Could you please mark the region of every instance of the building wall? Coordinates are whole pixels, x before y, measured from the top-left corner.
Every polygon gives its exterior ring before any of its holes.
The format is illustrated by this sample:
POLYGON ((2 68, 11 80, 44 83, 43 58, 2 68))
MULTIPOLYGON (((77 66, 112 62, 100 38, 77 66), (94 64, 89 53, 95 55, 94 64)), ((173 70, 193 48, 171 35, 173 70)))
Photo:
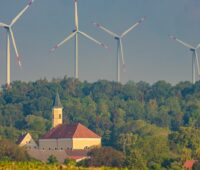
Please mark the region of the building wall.
POLYGON ((24 138, 19 145, 21 147, 25 146, 26 147, 30 149, 35 148, 37 148, 38 147, 36 143, 32 138, 30 134, 28 133, 24 138))
POLYGON ((101 138, 73 138, 73 149, 84 149, 92 147, 101 147, 101 138))
POLYGON ((72 140, 70 139, 58 139, 58 148, 61 149, 72 149, 72 140))
POLYGON ((78 149, 86 149, 92 147, 100 147, 101 145, 101 138, 75 138, 73 139, 40 139, 39 142, 39 147, 40 149, 49 150, 57 150, 78 149))
POLYGON ((53 150, 72 149, 72 140, 70 139, 39 139, 39 147, 40 149, 49 150, 53 150))
POLYGON ((62 124, 62 108, 53 108, 52 111, 52 118, 53 116, 52 123, 52 127, 56 127, 57 125, 62 124))

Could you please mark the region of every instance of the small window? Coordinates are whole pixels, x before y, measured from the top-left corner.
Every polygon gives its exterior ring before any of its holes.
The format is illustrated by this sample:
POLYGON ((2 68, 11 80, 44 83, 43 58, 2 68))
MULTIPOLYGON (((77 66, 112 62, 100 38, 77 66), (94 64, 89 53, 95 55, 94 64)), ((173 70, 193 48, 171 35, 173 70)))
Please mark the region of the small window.
POLYGON ((51 148, 48 149, 51 150, 51 148))
POLYGON ((63 148, 60 149, 63 150, 63 148))
POLYGON ((59 119, 63 118, 62 117, 60 113, 59 115, 59 119))

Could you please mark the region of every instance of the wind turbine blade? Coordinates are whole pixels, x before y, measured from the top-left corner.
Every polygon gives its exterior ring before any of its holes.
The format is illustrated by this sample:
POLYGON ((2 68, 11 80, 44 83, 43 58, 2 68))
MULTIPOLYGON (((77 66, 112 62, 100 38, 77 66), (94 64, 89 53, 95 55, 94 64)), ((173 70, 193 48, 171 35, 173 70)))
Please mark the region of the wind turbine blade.
POLYGON ((3 23, 0 23, 0 27, 8 27, 8 25, 3 23))
POLYGON ((72 38, 77 32, 74 32, 72 33, 66 38, 58 44, 51 49, 50 51, 52 52, 56 50, 57 48, 61 46, 72 38))
POLYGON ((120 36, 115 33, 109 30, 103 26, 95 22, 92 22, 94 26, 95 26, 100 29, 106 32, 112 36, 114 37, 118 37, 120 36))
POLYGON ((175 36, 169 35, 170 38, 180 43, 186 47, 192 49, 196 49, 194 47, 189 44, 182 41, 176 38, 175 36))
POLYGON ((77 0, 74 0, 75 10, 75 27, 77 31, 79 26, 78 19, 78 9, 77 0))
POLYGON ((121 38, 119 41, 120 45, 121 56, 123 67, 123 71, 125 71, 125 66, 124 55, 123 46, 121 38))
POLYGON ((144 21, 146 17, 144 17, 142 18, 132 26, 124 32, 122 33, 121 37, 123 37, 136 27, 144 21))
POLYGON ((26 7, 12 20, 10 25, 12 26, 14 23, 15 25, 15 23, 26 11, 31 5, 34 1, 35 0, 30 0, 30 1, 26 7))
POLYGON ((9 30, 10 32, 13 45, 16 56, 18 64, 20 67, 22 66, 21 63, 18 51, 15 40, 13 32, 11 28, 9 30))
POLYGON ((197 67, 198 76, 200 76, 200 74, 199 61, 198 55, 195 49, 195 54, 197 67))
POLYGON ((200 42, 196 47, 196 49, 200 48, 200 42))
POLYGON ((92 37, 81 31, 78 31, 78 32, 90 40, 94 42, 107 49, 109 49, 107 48, 109 47, 104 44, 98 41, 92 37))

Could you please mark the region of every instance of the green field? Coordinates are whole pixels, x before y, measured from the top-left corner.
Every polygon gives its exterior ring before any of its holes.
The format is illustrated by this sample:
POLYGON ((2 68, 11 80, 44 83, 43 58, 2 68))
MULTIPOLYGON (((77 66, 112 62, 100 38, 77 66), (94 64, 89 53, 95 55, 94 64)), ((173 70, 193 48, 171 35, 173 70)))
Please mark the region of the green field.
POLYGON ((111 168, 104 167, 100 168, 86 168, 70 166, 60 165, 57 164, 53 165, 43 163, 39 162, 0 162, 0 170, 112 170, 125 170, 127 169, 111 168))

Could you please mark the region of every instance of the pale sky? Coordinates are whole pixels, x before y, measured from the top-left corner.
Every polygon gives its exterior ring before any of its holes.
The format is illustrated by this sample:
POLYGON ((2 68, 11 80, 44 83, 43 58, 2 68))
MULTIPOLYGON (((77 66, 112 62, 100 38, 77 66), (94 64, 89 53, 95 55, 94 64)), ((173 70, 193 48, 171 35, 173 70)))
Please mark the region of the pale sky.
MULTIPOLYGON (((78 0, 79 18, 79 23, 80 29, 93 37, 109 46, 112 50, 106 50, 83 37, 79 38, 79 72, 80 80, 86 80, 90 82, 96 81, 100 79, 112 80, 116 80, 116 41, 107 34, 102 31, 95 28, 91 23, 93 21, 100 23, 114 32, 121 33, 144 16, 148 17, 141 25, 133 30, 123 39, 125 60, 126 64, 126 72, 122 74, 122 82, 125 83, 130 80, 137 82, 142 80, 149 83, 153 83, 159 80, 164 80, 172 84, 192 79, 192 60, 191 53, 188 49, 167 37, 171 34, 184 41, 194 46, 200 43, 200 0, 78 0)), ((69 35, 74 28, 74 7, 73 0, 36 0, 29 9, 18 21, 13 28, 14 33, 17 45, 22 61, 22 70, 17 66, 14 52, 12 47, 11 57, 12 61, 11 80, 33 81, 42 78, 46 78, 50 80, 53 78, 63 78, 67 73, 68 77, 73 77, 74 69, 74 41, 73 39, 58 49, 53 54, 48 51, 56 44, 69 35)), ((27 0, 0 0, 0 22, 9 23, 29 1, 27 0)), ((4 84, 6 76, 6 33, 4 29, 0 29, 0 84, 4 84)))

